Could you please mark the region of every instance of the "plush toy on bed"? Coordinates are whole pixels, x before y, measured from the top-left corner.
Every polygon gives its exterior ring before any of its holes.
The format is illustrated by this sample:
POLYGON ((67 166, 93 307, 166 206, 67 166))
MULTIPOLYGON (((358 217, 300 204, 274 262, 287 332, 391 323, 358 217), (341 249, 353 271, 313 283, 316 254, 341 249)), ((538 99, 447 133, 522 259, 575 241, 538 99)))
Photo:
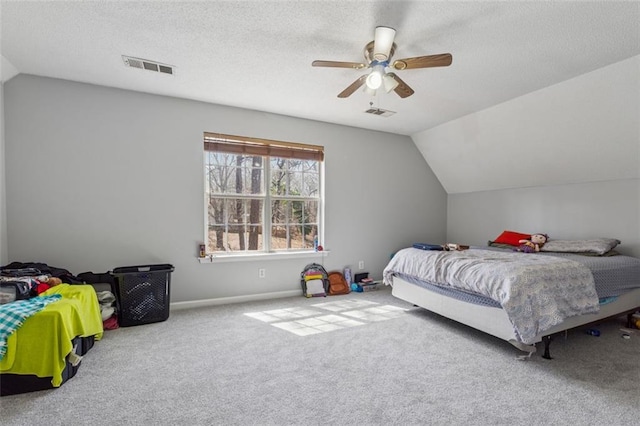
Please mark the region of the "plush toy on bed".
POLYGON ((50 285, 51 287, 59 285, 63 282, 62 281, 60 278, 54 277, 49 277, 46 283, 50 285))
POLYGON ((520 244, 515 250, 520 252, 529 253, 539 252, 541 247, 546 243, 549 237, 545 234, 537 233, 539 234, 532 234, 530 240, 523 240, 525 239, 519 241, 520 244))

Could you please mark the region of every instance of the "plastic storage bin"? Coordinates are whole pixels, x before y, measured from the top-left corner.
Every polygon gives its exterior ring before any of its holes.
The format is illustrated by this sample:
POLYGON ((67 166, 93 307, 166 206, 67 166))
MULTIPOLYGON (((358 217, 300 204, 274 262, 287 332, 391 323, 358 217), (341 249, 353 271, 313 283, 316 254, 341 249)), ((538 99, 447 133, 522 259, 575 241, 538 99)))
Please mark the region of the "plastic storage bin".
MULTIPOLYGON (((33 374, 24 374, 2 373, 0 376, 0 396, 4 396, 51 389, 56 389, 52 384, 53 377, 39 377, 33 374)), ((65 367, 61 374, 62 380, 61 385, 65 383, 70 379, 74 377, 81 365, 81 362, 74 366, 69 360, 69 356, 65 360, 65 367)), ((84 346, 86 338, 87 345, 90 340, 93 347, 93 336, 89 338, 76 337, 71 341, 74 347, 78 348, 76 353, 82 356, 92 347, 84 346)))
POLYGON ((117 281, 117 297, 119 301, 119 325, 126 327, 164 321, 169 318, 170 288, 170 280, 174 267, 169 264, 160 264, 158 265, 146 265, 115 268, 112 273, 117 281))

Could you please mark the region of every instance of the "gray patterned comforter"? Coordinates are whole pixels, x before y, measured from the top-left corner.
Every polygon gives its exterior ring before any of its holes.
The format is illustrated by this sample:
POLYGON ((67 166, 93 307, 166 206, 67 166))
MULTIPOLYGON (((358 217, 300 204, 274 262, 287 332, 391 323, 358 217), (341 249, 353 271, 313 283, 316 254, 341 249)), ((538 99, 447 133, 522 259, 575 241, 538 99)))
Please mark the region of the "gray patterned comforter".
POLYGON ((524 344, 535 343, 535 336, 573 316, 599 312, 599 301, 592 274, 588 268, 578 262, 569 259, 531 254, 474 249, 462 251, 430 251, 411 248, 406 248, 397 253, 383 271, 384 284, 391 284, 394 273, 403 274, 438 285, 481 294, 498 302, 506 312, 513 326, 517 339, 524 344))

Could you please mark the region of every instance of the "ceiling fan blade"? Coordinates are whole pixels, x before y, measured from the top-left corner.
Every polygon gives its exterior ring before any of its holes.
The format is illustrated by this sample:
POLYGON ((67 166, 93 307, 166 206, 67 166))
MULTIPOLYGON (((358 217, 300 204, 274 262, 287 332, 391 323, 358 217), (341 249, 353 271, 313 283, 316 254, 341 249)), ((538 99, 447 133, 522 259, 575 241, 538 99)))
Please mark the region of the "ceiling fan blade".
POLYGON ((316 60, 312 62, 312 66, 317 67, 332 67, 343 68, 362 69, 368 66, 362 63, 352 62, 331 61, 321 60, 316 60))
POLYGON ((338 95, 339 98, 345 98, 349 96, 353 93, 365 83, 368 74, 364 74, 358 79, 345 89, 339 94, 338 95))
POLYGON ((442 54, 423 56, 415 57, 396 60, 393 62, 392 67, 397 70, 422 68, 448 66, 452 64, 452 54, 446 53, 442 54))
POLYGON ((402 98, 405 98, 411 96, 414 92, 414 90, 407 85, 403 80, 394 73, 388 73, 387 75, 391 76, 394 80, 395 79, 398 84, 393 90, 402 98))
POLYGON ((373 53, 373 58, 378 61, 385 61, 389 59, 392 46, 395 38, 396 30, 392 28, 383 26, 379 26, 375 28, 374 44, 373 53))

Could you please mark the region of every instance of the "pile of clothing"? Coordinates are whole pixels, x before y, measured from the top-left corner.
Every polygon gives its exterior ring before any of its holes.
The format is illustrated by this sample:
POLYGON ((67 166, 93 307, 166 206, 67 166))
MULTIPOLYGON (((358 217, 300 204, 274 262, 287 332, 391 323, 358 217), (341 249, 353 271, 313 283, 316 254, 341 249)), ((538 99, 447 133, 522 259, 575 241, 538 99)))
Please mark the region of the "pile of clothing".
POLYGON ((118 328, 118 323, 116 313, 116 305, 115 307, 116 297, 112 292, 108 290, 102 291, 96 291, 96 292, 100 306, 103 323, 103 328, 107 330, 114 329, 118 328))
POLYGON ((29 299, 40 294, 52 287, 62 283, 69 284, 91 284, 96 290, 96 294, 100 305, 104 330, 118 329, 117 307, 115 289, 117 284, 114 276, 108 273, 95 274, 89 271, 76 276, 67 270, 62 268, 53 267, 43 263, 30 262, 26 263, 20 262, 13 262, 5 266, 0 267, 0 305, 18 300, 29 299))
POLYGON ((85 272, 77 275, 84 283, 92 285, 96 290, 96 292, 100 306, 103 323, 103 328, 106 330, 118 329, 117 307, 115 291, 117 284, 115 277, 109 273, 101 273, 85 272))
POLYGON ((67 270, 56 268, 51 268, 44 264, 36 263, 27 263, 14 262, 6 266, 0 268, 0 304, 4 304, 16 301, 29 299, 42 293, 54 286, 61 284, 70 274, 67 270))

